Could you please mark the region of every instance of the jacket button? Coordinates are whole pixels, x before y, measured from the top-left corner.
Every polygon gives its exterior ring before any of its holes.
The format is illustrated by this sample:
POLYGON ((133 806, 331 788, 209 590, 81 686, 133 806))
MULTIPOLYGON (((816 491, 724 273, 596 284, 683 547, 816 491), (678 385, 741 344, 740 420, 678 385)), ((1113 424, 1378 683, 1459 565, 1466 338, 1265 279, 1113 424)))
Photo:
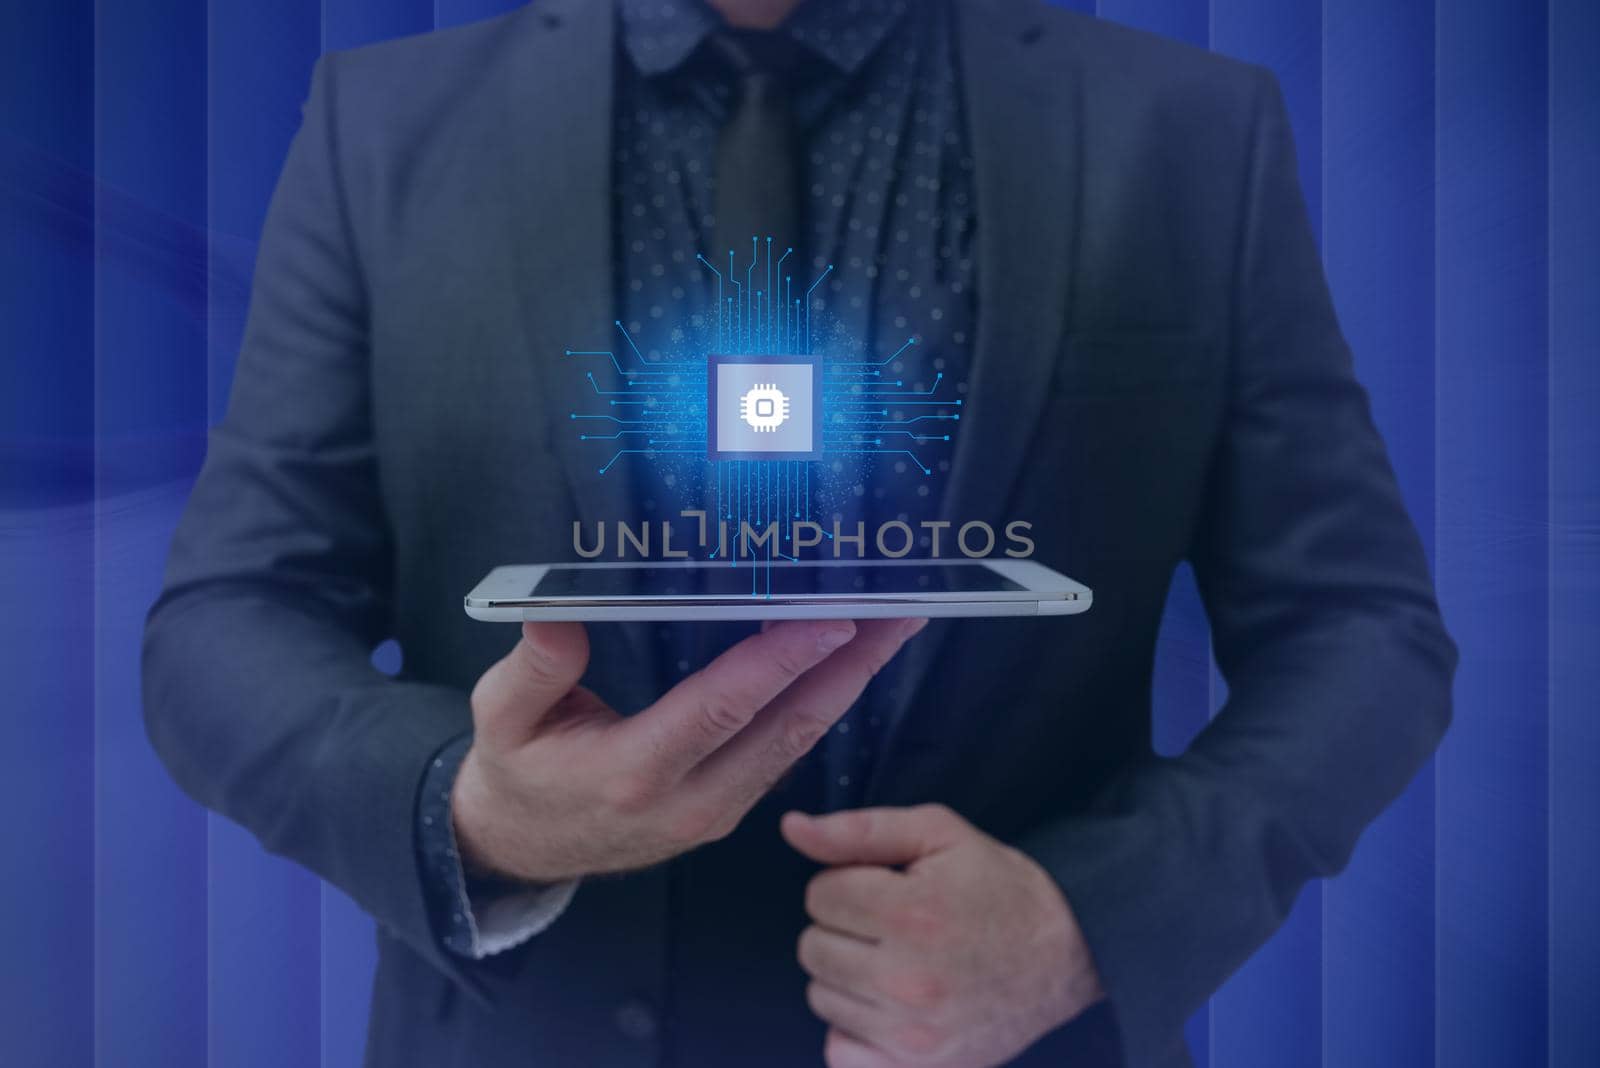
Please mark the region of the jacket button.
POLYGON ((649 1041, 656 1036, 658 1028, 656 1011, 647 1003, 640 999, 629 999, 616 1008, 613 1018, 618 1029, 627 1037, 641 1041, 649 1041))

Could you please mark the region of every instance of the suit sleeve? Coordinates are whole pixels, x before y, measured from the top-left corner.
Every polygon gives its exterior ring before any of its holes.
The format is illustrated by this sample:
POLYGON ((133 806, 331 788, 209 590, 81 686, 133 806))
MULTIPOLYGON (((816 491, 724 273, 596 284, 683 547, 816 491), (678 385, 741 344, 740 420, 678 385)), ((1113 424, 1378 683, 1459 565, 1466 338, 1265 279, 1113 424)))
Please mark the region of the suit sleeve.
POLYGON ((264 226, 249 315, 228 413, 212 433, 207 458, 174 539, 161 595, 147 619, 143 656, 144 709, 149 738, 176 781, 195 799, 249 829, 269 851, 295 860, 346 892, 385 927, 448 974, 461 975, 430 927, 415 839, 417 794, 429 761, 448 740, 471 728, 467 695, 452 689, 389 678, 371 666, 371 650, 390 633, 390 546, 378 484, 368 399, 367 311, 365 288, 340 184, 331 59, 317 66, 301 129, 293 142, 264 226))
POLYGON ((469 875, 457 849, 450 804, 453 784, 473 739, 465 735, 451 742, 431 760, 420 791, 418 837, 420 858, 426 872, 424 883, 435 931, 441 932, 440 942, 453 953, 470 960, 481 960, 520 946, 555 923, 570 903, 579 885, 576 879, 541 885, 469 875))
POLYGON ((1424 554, 1404 506, 1333 311, 1299 185, 1287 115, 1275 80, 1261 76, 1237 277, 1236 340, 1230 367, 1228 412, 1191 553, 1230 697, 1186 753, 1170 760, 1153 757, 1113 781, 1086 815, 1041 829, 1019 844, 1057 879, 1083 927, 1118 1018, 1128 1065, 1165 1064, 1181 1041, 1181 1025, 1284 920, 1304 883, 1342 870, 1362 829, 1397 796, 1432 753, 1449 722, 1456 651, 1441 623, 1424 554))

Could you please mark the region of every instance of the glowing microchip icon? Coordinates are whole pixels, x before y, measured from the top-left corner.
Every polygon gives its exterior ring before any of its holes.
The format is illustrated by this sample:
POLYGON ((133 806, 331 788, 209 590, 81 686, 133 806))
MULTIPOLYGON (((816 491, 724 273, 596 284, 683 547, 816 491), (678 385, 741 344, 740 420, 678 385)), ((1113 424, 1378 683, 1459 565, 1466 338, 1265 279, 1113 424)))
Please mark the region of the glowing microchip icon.
POLYGON ((742 396, 740 404, 740 416, 751 429, 758 432, 774 432, 789 418, 790 404, 789 399, 774 383, 759 383, 754 385, 742 396))
POLYGON ((714 461, 823 460, 823 359, 818 355, 786 353, 709 353, 705 409, 707 457, 714 461))

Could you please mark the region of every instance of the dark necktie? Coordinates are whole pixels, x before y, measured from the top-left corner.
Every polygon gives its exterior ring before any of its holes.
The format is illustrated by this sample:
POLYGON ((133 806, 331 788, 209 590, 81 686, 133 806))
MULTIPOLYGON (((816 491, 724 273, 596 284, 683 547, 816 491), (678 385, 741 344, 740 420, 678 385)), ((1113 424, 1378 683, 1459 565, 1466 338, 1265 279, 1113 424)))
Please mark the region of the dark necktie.
POLYGON ((731 110, 720 131, 716 156, 715 230, 709 259, 721 269, 732 255, 734 276, 742 285, 746 280, 762 293, 760 314, 751 316, 758 321, 770 313, 780 318, 786 306, 782 275, 803 276, 802 217, 800 198, 800 157, 791 94, 798 69, 799 47, 780 31, 759 32, 724 30, 709 38, 708 53, 730 75, 734 93, 731 110))

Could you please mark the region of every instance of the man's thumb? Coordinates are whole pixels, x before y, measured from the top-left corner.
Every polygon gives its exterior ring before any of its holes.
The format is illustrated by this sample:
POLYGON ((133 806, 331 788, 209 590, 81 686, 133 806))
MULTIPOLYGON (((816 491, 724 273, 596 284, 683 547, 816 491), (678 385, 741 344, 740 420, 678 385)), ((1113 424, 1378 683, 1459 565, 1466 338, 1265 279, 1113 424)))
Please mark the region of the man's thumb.
POLYGON ((589 648, 585 628, 579 623, 528 623, 524 623, 520 640, 508 655, 487 670, 473 689, 472 704, 477 737, 492 748, 502 750, 517 748, 532 739, 545 715, 575 687, 587 667, 589 648))
POLYGON ((810 816, 797 812, 786 813, 779 826, 789 844, 809 858, 826 865, 854 864, 905 865, 955 844, 968 824, 946 806, 930 804, 907 808, 880 807, 846 811, 820 816, 810 816))

